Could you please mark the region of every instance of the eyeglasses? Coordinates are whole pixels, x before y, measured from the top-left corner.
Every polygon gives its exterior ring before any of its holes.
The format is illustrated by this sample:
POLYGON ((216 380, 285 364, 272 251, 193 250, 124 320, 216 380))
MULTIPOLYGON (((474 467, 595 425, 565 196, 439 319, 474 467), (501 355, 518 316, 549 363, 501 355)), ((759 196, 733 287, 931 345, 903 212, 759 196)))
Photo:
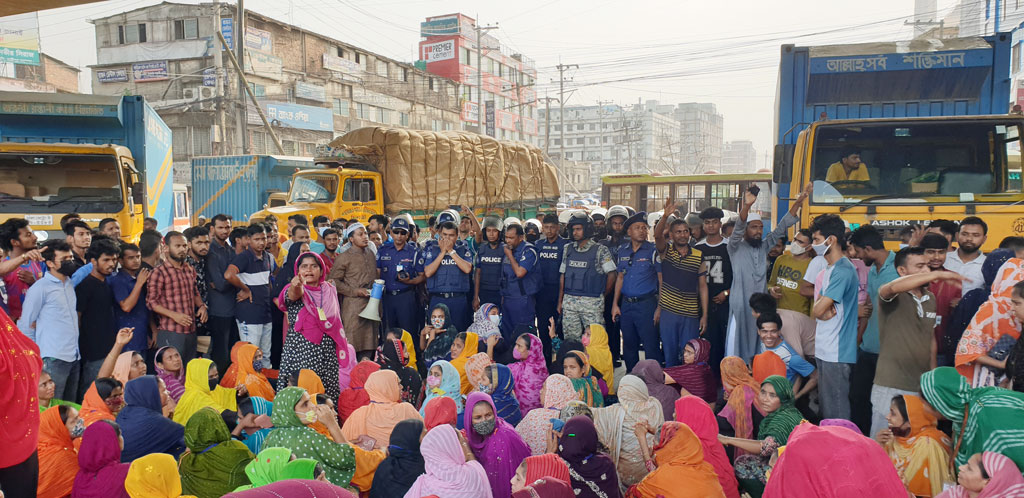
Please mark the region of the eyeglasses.
POLYGON ((393 229, 391 233, 395 235, 407 235, 409 231, 402 229, 393 229))

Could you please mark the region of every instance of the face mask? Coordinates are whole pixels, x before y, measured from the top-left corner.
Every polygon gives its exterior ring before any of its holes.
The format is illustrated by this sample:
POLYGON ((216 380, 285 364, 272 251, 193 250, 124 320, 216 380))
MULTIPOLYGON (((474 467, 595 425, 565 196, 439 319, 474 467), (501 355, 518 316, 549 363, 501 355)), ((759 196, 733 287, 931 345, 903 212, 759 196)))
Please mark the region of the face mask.
POLYGON ((895 437, 904 438, 908 436, 910 432, 911 428, 894 427, 889 428, 895 437))
POLYGON ((431 323, 434 328, 439 329, 443 328, 444 322, 445 324, 445 319, 443 318, 431 317, 431 323))
POLYGON ((473 429, 478 435, 485 436, 490 435, 495 430, 496 424, 496 419, 494 418, 480 422, 473 423, 473 429))
POLYGON ((254 359, 253 362, 253 368, 257 373, 261 372, 263 363, 261 359, 254 359))
POLYGON ((123 398, 119 396, 115 397, 110 397, 104 401, 107 406, 113 411, 117 411, 123 404, 123 398))
POLYGON ((794 256, 798 256, 805 253, 807 250, 807 248, 799 244, 794 243, 789 245, 789 249, 790 253, 794 256))
POLYGON ((539 234, 532 232, 530 232, 525 235, 525 239, 529 242, 532 243, 538 240, 539 240, 539 234))
POLYGON ((431 375, 432 376, 428 376, 427 383, 428 387, 435 388, 439 386, 442 380, 438 377, 431 375))
POLYGON ((323 238, 324 231, 330 227, 318 227, 317 230, 321 238, 322 236, 323 238))
POLYGON ((607 237, 607 228, 605 227, 597 227, 599 228, 595 228, 595 234, 593 238, 595 240, 602 240, 607 237))
POLYGON ((213 391, 219 384, 219 378, 214 378, 208 380, 210 390, 213 391))
POLYGON ((75 263, 71 260, 63 261, 57 271, 66 276, 70 278, 77 269, 75 263))
POLYGON ((583 336, 581 339, 581 343, 585 346, 589 346, 590 342, 590 337, 588 336, 583 336))
POLYGON ((299 417, 300 421, 305 422, 303 423, 310 424, 316 422, 317 418, 316 410, 310 410, 304 413, 296 413, 299 417))
POLYGON ((823 256, 827 253, 831 246, 831 244, 824 243, 820 244, 813 244, 812 247, 817 255, 823 256))
POLYGON ((499 315, 488 315, 488 319, 493 323, 495 324, 499 324, 500 322, 501 316, 499 315))
POLYGON ((84 433, 85 427, 84 419, 79 418, 71 429, 70 434, 73 439, 81 437, 84 433))
POLYGON ((523 358, 522 354, 518 348, 514 348, 512 354, 514 359, 518 360, 522 360, 523 358))

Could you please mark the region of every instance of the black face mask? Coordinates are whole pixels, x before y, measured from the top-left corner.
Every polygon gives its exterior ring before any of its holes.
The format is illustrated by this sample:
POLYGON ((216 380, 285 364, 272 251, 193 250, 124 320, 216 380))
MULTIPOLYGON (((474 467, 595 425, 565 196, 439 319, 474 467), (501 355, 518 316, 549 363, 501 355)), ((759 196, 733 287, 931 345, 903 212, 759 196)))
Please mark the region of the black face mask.
POLYGON ((890 427, 891 431, 895 437, 904 438, 908 436, 911 430, 910 428, 894 427, 890 427))
POLYGON ((209 379, 209 387, 212 392, 219 384, 219 378, 211 378, 213 379, 209 379))
POLYGON ((608 233, 607 231, 607 227, 603 226, 595 227, 595 234, 593 238, 595 240, 602 240, 606 238, 608 233))
POLYGON ((532 243, 538 240, 539 238, 539 234, 537 233, 531 232, 527 232, 525 236, 526 241, 532 243))
POLYGON ((57 270, 59 272, 67 277, 71 277, 76 270, 77 270, 77 266, 73 260, 64 260, 61 264, 57 270))

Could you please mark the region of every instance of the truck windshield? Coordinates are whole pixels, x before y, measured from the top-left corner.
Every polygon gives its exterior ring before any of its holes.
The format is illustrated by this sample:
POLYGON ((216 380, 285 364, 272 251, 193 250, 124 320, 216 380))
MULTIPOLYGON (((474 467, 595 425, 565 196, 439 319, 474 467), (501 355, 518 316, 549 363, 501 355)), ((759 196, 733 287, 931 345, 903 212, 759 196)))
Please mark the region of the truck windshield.
POLYGON ((289 202, 331 202, 335 197, 337 191, 338 183, 337 177, 329 175, 301 175, 294 178, 289 197, 289 202))
POLYGON ((984 120, 949 122, 918 122, 822 125, 817 128, 813 141, 811 176, 815 184, 813 203, 840 204, 863 202, 899 204, 937 202, 1002 202, 1021 196, 1020 172, 1021 121, 1009 119, 1005 121, 984 120), (947 201, 942 196, 952 196, 947 201))
MULTIPOLYGON (((117 158, 113 155, 59 154, 0 154, 0 212, 20 212, 27 206, 55 206, 59 204, 103 204, 103 209, 117 208, 123 201, 117 158)), ((66 205, 58 210, 69 211, 66 205)))

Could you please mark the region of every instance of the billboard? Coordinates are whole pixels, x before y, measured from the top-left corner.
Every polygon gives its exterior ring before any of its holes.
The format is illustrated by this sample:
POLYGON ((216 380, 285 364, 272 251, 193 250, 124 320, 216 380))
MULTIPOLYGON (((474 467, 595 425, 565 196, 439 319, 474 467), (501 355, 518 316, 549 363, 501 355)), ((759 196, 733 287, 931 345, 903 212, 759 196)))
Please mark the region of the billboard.
MULTIPOLYGON (((307 130, 333 132, 333 114, 331 109, 327 108, 288 103, 268 101, 262 101, 261 105, 268 119, 273 127, 302 129, 307 130)), ((248 120, 250 124, 263 124, 254 108, 248 112, 248 120)))
POLYGON ((425 60, 429 63, 434 62, 453 59, 455 58, 455 39, 432 43, 421 45, 421 60, 425 60))
POLYGON ((233 41, 234 35, 234 29, 233 18, 221 18, 221 32, 230 50, 234 50, 234 45, 233 41))
POLYGON ((128 72, 126 68, 117 68, 119 69, 96 70, 97 79, 100 83, 117 82, 128 82, 128 72))
POLYGON ((327 102, 325 86, 317 85, 301 81, 295 81, 294 85, 295 97, 322 102, 327 102))
POLYGON ((154 61, 138 63, 133 63, 132 67, 133 81, 140 82, 163 81, 168 79, 168 64, 165 59, 164 61, 154 61))
POLYGON ((217 80, 216 68, 212 67, 203 70, 202 85, 209 87, 215 87, 217 80))
POLYGON ((38 66, 40 62, 39 31, 37 13, 33 12, 0 18, 0 62, 38 66))
POLYGON ((250 26, 246 26, 245 33, 245 44, 246 48, 260 51, 268 53, 272 53, 272 36, 269 31, 261 30, 250 26))
POLYGON ((491 100, 485 102, 485 127, 487 136, 495 137, 495 125, 496 115, 495 117, 496 110, 495 101, 491 100))
POLYGON ((245 53, 244 68, 244 72, 280 81, 283 79, 283 60, 279 57, 261 52, 249 51, 245 53))
POLYGON ((455 15, 447 17, 431 19, 420 24, 421 32, 421 37, 427 37, 459 34, 460 30, 459 16, 455 15))

